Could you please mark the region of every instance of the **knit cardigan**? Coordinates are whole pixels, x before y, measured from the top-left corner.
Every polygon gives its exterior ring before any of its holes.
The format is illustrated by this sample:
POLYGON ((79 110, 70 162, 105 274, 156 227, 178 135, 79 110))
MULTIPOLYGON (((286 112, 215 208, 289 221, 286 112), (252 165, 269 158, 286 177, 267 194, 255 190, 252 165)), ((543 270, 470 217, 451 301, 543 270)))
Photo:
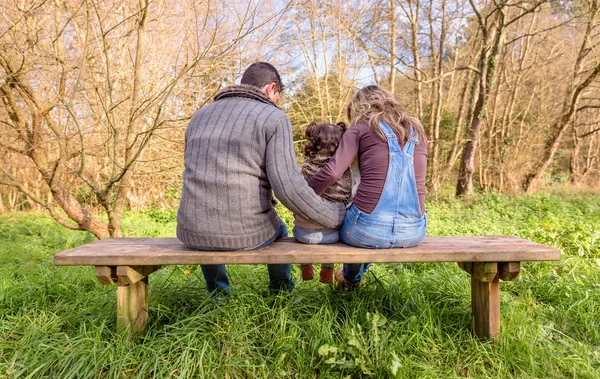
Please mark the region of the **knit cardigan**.
POLYGON ((194 114, 186 130, 184 159, 183 190, 177 217, 177 237, 188 246, 229 250, 255 247, 275 235, 280 221, 273 207, 274 203, 273 194, 291 211, 309 221, 328 227, 337 227, 343 222, 345 211, 343 205, 330 202, 315 194, 301 174, 295 157, 291 126, 289 120, 282 110, 275 106, 259 89, 249 86, 231 86, 217 94, 213 102, 203 107, 194 114))

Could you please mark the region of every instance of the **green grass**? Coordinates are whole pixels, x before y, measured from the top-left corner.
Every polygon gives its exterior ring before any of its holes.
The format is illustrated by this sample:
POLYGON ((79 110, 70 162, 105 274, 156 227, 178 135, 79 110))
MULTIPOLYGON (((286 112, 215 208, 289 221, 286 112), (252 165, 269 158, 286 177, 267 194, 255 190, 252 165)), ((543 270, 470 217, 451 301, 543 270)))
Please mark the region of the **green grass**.
MULTIPOLYGON (((356 293, 337 293, 317 282, 300 282, 298 267, 293 268, 297 284, 291 298, 267 296, 267 275, 265 266, 229 266, 234 293, 229 300, 215 302, 209 299, 198 267, 167 266, 150 277, 150 319, 146 335, 139 344, 127 344, 114 334, 116 297, 114 287, 99 285, 90 267, 54 267, 52 254, 94 240, 90 234, 66 230, 47 218, 31 213, 0 215, 0 378, 137 378, 160 377, 187 378, 347 378, 373 377, 428 378, 472 377, 477 378, 600 378, 600 199, 599 195, 565 194, 514 198, 498 195, 487 195, 461 201, 446 199, 429 202, 430 235, 512 234, 558 247, 564 252, 562 262, 524 263, 518 280, 501 284, 502 335, 496 346, 471 337, 469 277, 454 264, 414 264, 374 265, 367 277, 367 285, 356 293)), ((151 210, 124 215, 123 234, 131 236, 174 236, 176 211, 151 210)), ((290 215, 286 210, 283 218, 289 223, 290 215)))

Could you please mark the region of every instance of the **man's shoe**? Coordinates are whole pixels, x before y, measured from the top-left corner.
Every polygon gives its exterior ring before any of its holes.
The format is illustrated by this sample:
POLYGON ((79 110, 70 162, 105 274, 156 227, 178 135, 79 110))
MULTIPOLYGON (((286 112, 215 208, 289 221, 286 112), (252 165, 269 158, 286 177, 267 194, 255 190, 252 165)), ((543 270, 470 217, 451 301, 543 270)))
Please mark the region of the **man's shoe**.
POLYGON ((320 282, 323 283, 329 284, 333 284, 334 267, 321 267, 320 274, 320 282))
POLYGON ((336 279, 335 289, 338 290, 347 290, 352 291, 358 289, 358 287, 362 284, 362 280, 357 283, 350 283, 345 277, 343 271, 343 267, 341 267, 336 271, 335 276, 335 281, 336 279))
POLYGON ((306 281, 311 280, 314 278, 314 271, 312 265, 308 264, 306 265, 301 265, 302 277, 302 279, 306 281))

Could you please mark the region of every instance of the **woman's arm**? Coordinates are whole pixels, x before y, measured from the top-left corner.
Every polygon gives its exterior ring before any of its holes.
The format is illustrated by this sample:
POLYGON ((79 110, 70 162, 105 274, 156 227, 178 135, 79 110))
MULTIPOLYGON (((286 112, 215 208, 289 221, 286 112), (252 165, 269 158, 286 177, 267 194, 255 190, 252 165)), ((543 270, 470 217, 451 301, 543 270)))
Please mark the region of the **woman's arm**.
POLYGON ((413 156, 415 177, 419 201, 421 211, 421 215, 425 213, 426 181, 427 166, 428 148, 427 141, 421 141, 415 148, 413 156))
POLYGON ((344 173, 352 163, 358 153, 360 134, 360 129, 357 127, 350 127, 343 135, 336 152, 325 166, 320 170, 308 181, 308 185, 314 190, 317 195, 322 195, 325 191, 330 186, 342 177, 344 173))

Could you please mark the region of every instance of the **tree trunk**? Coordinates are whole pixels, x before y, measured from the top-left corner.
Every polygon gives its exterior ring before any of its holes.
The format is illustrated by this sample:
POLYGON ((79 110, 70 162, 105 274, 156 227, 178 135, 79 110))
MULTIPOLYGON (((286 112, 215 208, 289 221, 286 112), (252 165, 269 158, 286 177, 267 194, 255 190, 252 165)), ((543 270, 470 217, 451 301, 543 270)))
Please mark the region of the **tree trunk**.
POLYGON ((581 171, 579 165, 578 158, 579 160, 579 154, 581 146, 581 141, 577 135, 577 128, 573 126, 572 131, 572 135, 573 147, 571 150, 569 168, 569 172, 570 180, 571 184, 576 185, 580 185, 581 171))
MULTIPOLYGON (((430 164, 431 168, 430 173, 430 178, 434 192, 438 191, 440 186, 439 169, 439 148, 441 116, 442 111, 443 93, 443 77, 434 82, 434 96, 435 102, 431 107, 430 111, 431 115, 430 119, 431 125, 431 159, 430 164)), ((436 51, 433 37, 431 38, 431 48, 434 59, 435 66, 434 71, 434 77, 441 75, 443 70, 444 54, 444 48, 446 36, 446 1, 444 0, 441 5, 442 18, 437 51, 436 51)), ((430 15, 430 27, 431 35, 433 36, 433 31, 431 27, 433 24, 433 18, 431 15, 433 5, 431 2, 430 15)))
POLYGON ((413 56, 414 68, 413 67, 414 78, 416 82, 415 104, 416 110, 416 117, 422 121, 423 115, 422 82, 422 78, 420 56, 418 38, 419 18, 420 0, 415 0, 415 4, 416 8, 413 13, 413 0, 408 0, 409 12, 406 12, 410 21, 411 33, 411 51, 413 56))
POLYGON ((464 148, 461 160, 461 166, 457 183, 456 196, 472 195, 474 189, 473 182, 473 176, 475 169, 475 158, 480 141, 480 133, 481 123, 488 96, 488 92, 493 86, 493 79, 496 67, 497 59, 501 50, 501 44, 503 43, 504 27, 504 15, 501 10, 498 10, 498 15, 492 30, 488 30, 486 25, 482 24, 482 31, 483 41, 479 67, 480 72, 479 79, 479 92, 477 102, 474 110, 469 132, 469 140, 464 148))
MULTIPOLYGON (((462 128, 465 122, 469 122, 470 114, 473 107, 473 103, 477 89, 478 80, 476 75, 471 80, 471 71, 469 70, 465 74, 463 91, 462 89, 459 105, 457 122, 456 126, 454 140, 451 151, 446 162, 446 168, 443 176, 447 178, 454 166, 457 158, 458 158, 459 148, 462 143, 462 137, 463 133, 462 128)), ((476 49, 477 49, 477 39, 474 39, 473 46, 470 55, 469 64, 473 61, 476 49)))
MULTIPOLYGON (((56 202, 65 212, 70 219, 76 222, 80 230, 87 230, 94 234, 99 239, 110 237, 107 225, 95 217, 76 200, 71 194, 67 188, 61 187, 51 189, 53 197, 56 202)), ((60 222, 56 215, 51 212, 53 218, 60 222)))
POLYGON ((459 147, 461 143, 462 137, 462 126, 464 122, 465 116, 465 111, 467 100, 467 93, 469 89, 469 74, 467 73, 464 86, 461 95, 459 104, 458 115, 455 131, 454 139, 451 150, 448 156, 446 163, 446 167, 444 171, 443 177, 446 177, 450 174, 458 156, 459 147))

